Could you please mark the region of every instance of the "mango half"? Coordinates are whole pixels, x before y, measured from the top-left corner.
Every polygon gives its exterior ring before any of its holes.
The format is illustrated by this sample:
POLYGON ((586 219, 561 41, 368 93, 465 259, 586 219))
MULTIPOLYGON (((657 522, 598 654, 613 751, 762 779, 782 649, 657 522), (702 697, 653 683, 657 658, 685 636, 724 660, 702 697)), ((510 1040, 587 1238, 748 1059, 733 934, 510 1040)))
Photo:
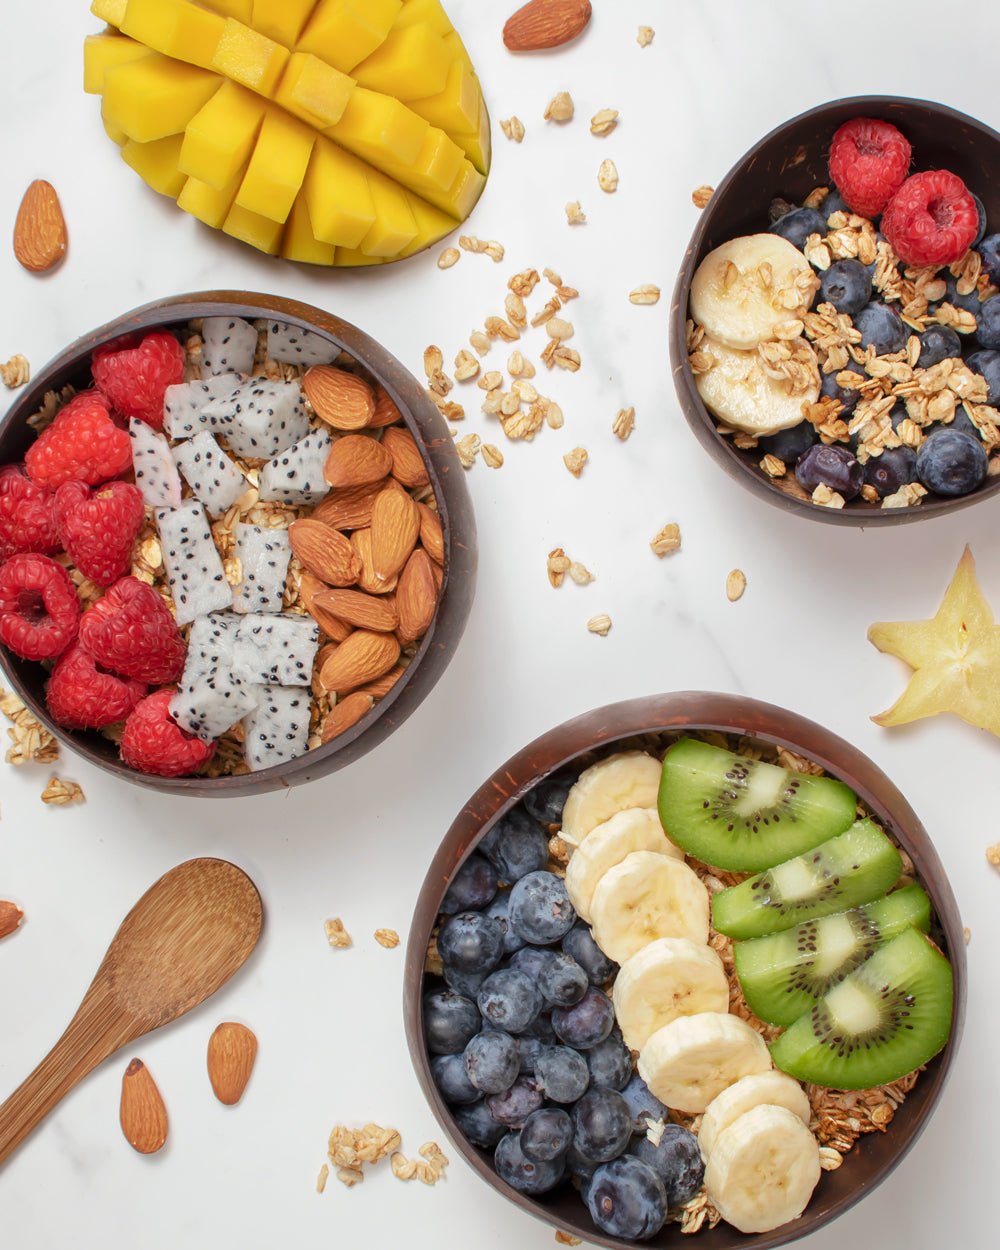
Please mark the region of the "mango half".
POLYGON ((104 31, 85 38, 84 91, 102 96, 102 122, 129 165, 155 190, 176 200, 180 208, 265 252, 312 264, 355 266, 395 261, 429 246, 465 221, 483 190, 490 165, 490 120, 470 57, 438 0, 92 0, 91 12, 107 24, 104 31))

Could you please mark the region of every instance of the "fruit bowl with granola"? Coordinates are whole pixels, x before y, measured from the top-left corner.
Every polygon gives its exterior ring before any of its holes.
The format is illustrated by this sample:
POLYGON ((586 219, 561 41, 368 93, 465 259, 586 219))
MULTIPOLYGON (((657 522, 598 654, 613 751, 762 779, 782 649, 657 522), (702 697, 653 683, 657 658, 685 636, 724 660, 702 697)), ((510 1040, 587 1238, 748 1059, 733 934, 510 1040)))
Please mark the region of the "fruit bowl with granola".
POLYGON ((930 839, 904 797, 868 758, 829 731, 784 709, 735 695, 681 691, 597 708, 542 735, 497 769, 462 808, 428 870, 410 930, 404 1009, 411 1056, 425 1094, 454 1146, 485 1181, 524 1210, 587 1242, 609 1247, 702 1245, 714 1250, 784 1245, 824 1227, 884 1180, 912 1147, 940 1099, 960 1041, 966 998, 965 944, 955 899, 930 839))
POLYGON ((324 776, 368 752, 414 711, 444 670, 464 629, 475 588, 476 527, 463 474, 444 422, 415 379, 384 348, 354 326, 312 306, 270 295, 224 291, 182 295, 140 308, 78 340, 31 380, 0 425, 0 659, 20 697, 46 728, 97 766, 133 782, 169 792, 213 796, 259 793, 324 776))
POLYGON ((1000 188, 990 171, 1000 148, 1000 135, 974 119, 935 102, 889 97, 859 97, 830 102, 793 118, 768 134, 732 168, 710 198, 690 242, 674 289, 669 334, 675 385, 683 413, 696 436, 717 463, 752 493, 796 514, 840 525, 892 525, 950 512, 994 495, 1000 487, 1000 289, 1000 188))

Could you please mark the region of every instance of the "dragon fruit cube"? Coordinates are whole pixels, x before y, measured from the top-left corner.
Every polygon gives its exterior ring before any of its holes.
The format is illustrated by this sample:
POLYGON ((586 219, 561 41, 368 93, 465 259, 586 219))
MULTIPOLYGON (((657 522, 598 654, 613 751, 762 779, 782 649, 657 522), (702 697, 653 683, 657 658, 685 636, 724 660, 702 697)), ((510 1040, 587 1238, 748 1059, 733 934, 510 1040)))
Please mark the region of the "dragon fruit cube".
POLYGON ((288 612, 275 615, 250 613, 242 617, 234 646, 233 672, 244 683, 264 683, 288 686, 307 686, 311 682, 313 663, 319 642, 319 627, 309 616, 288 612))
POLYGON ((205 509, 199 500, 190 499, 173 509, 159 508, 154 514, 160 540, 162 555, 173 600, 178 625, 190 624, 196 617, 232 607, 232 590, 226 578, 219 552, 214 543, 205 509))
POLYGON ((173 450, 174 459, 197 499, 203 503, 210 517, 218 517, 225 513, 248 489, 247 480, 209 431, 203 430, 191 439, 179 443, 173 450))
POLYGON ((233 672, 233 656, 239 620, 230 611, 196 617, 191 626, 185 665, 176 693, 171 697, 169 714, 182 729, 207 741, 214 741, 256 706, 256 692, 239 681, 233 672))
POLYGON ((202 376, 232 373, 251 374, 258 341, 258 334, 255 327, 240 317, 207 317, 203 319, 202 338, 202 376))
POLYGON ((323 476, 323 469, 332 441, 331 433, 325 429, 316 429, 268 462, 261 471, 259 497, 263 501, 277 501, 292 505, 313 505, 319 503, 330 490, 323 476))
POLYGON ((129 431, 132 442, 132 456, 136 484, 142 494, 145 506, 171 508, 180 505, 182 496, 182 485, 176 464, 170 450, 168 439, 162 434, 153 430, 145 420, 132 418, 129 423, 129 431))
POLYGON ((287 763, 307 750, 310 722, 310 691, 297 687, 265 685, 255 688, 253 692, 257 700, 256 706, 243 718, 244 740, 244 758, 252 772, 287 763))
POLYGON ((285 584, 291 549, 287 530, 262 527, 245 523, 237 523, 234 527, 236 542, 235 552, 242 571, 242 580, 234 595, 234 610, 239 613, 279 613, 282 609, 285 584))
POLYGON ((340 347, 314 331, 279 321, 272 321, 268 323, 267 342, 267 354, 270 359, 301 365, 324 364, 332 363, 340 355, 340 347))
POLYGON ((309 434, 309 423, 298 383, 294 381, 271 382, 261 377, 254 377, 238 385, 227 398, 209 404, 202 414, 226 423, 223 433, 230 448, 240 457, 270 459, 309 434))
POLYGON ((229 418, 222 419, 206 416, 203 411, 207 405, 226 399, 238 384, 238 380, 231 374, 222 374, 217 376, 175 384, 166 388, 164 403, 164 431, 172 438, 190 437, 199 430, 207 428, 221 428, 229 418))

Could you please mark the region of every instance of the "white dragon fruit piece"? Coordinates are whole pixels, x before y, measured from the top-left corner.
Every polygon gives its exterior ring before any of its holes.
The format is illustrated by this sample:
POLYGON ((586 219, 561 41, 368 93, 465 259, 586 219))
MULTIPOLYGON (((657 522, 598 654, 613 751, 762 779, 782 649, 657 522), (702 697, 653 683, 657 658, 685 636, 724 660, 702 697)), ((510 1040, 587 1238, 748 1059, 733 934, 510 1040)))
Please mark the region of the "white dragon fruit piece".
POLYGON ((173 450, 174 459, 194 494, 211 517, 220 517, 248 490, 250 484, 209 431, 205 430, 176 445, 173 450))
POLYGON ((309 434, 309 423, 298 382, 292 381, 272 382, 260 377, 253 377, 238 385, 227 398, 210 403, 202 414, 226 423, 223 433, 229 446, 237 455, 248 458, 271 459, 309 434))
POLYGON ((278 613, 282 610, 284 590, 291 550, 287 529, 268 528, 245 523, 235 523, 234 530, 236 545, 235 550, 242 572, 242 581, 235 591, 233 607, 237 613, 278 613))
POLYGON ((244 683, 263 683, 287 686, 308 686, 312 677, 313 662, 319 643, 319 627, 309 616, 288 612, 277 614, 248 613, 242 616, 233 650, 233 670, 236 677, 244 683))
POLYGON ((203 409, 209 404, 227 398, 240 380, 231 374, 221 374, 201 380, 197 379, 172 385, 166 388, 164 400, 164 431, 172 438, 190 437, 199 430, 209 428, 220 428, 226 424, 229 418, 222 419, 204 416, 203 409))
POLYGON ((182 729, 207 741, 215 740, 227 731, 256 705, 256 691, 243 685, 233 674, 233 654, 239 620, 233 613, 224 611, 196 618, 192 623, 188 639, 188 649, 183 672, 169 706, 169 714, 182 729))
POLYGON ((201 365, 203 377, 228 373, 252 374, 258 339, 258 333, 255 327, 240 317, 207 317, 203 319, 201 365))
POLYGON ((154 514, 160 540, 161 551, 175 610, 178 625, 188 624, 199 616, 232 607, 232 589, 226 579, 220 554, 213 540, 206 512, 200 501, 191 499, 172 509, 160 508, 154 514))
POLYGON ((316 429, 264 465, 260 477, 259 497, 261 501, 277 501, 292 505, 311 505, 319 503, 330 490, 322 473, 332 441, 331 432, 325 429, 316 429))
POLYGON ((135 481, 142 494, 145 506, 172 508, 181 505, 182 487, 177 467, 170 450, 168 438, 153 429, 143 420, 133 417, 129 423, 135 481))
POLYGON ((288 762, 307 750, 310 723, 311 697, 309 690, 297 687, 267 685, 254 688, 253 693, 257 700, 256 707, 243 718, 245 762, 253 772, 288 762))
POLYGON ((332 363, 340 354, 340 347, 314 331, 279 321, 269 321, 267 335, 267 354, 270 359, 301 365, 324 364, 332 363))

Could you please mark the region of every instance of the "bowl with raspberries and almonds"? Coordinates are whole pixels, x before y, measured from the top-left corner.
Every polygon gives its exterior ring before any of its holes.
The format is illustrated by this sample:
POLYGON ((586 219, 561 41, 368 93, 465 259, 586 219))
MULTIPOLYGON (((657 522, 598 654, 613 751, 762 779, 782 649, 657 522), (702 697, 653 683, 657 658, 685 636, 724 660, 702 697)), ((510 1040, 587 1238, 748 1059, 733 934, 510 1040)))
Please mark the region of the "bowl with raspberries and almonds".
POLYGON ((896 524, 946 513, 997 494, 1000 483, 1000 183, 990 172, 1000 152, 1000 135, 980 122, 936 102, 873 95, 829 102, 787 121, 760 140, 726 175, 701 214, 676 281, 669 330, 671 360, 679 403, 696 437, 725 471, 754 494, 798 515, 842 525, 896 524))
POLYGON ((224 291, 182 295, 142 307, 79 339, 33 378, 0 424, 0 659, 19 696, 50 731, 97 766, 133 782, 169 792, 213 796, 258 793, 322 777, 368 752, 413 712, 443 672, 464 630, 474 591, 477 556, 475 523, 464 475, 442 418, 412 375, 369 335, 328 312, 274 295, 224 291))
POLYGON ((485 1181, 530 1214, 601 1246, 699 1244, 715 1250, 785 1245, 829 1223, 886 1178, 916 1141, 941 1096, 960 1041, 966 998, 965 944, 956 902, 931 840, 900 791, 851 744, 792 712, 744 697, 712 692, 680 692, 638 698, 590 711, 541 735, 496 770, 465 804, 436 852, 420 892, 409 937, 404 1009, 410 1052, 423 1091, 455 1147, 485 1181))

